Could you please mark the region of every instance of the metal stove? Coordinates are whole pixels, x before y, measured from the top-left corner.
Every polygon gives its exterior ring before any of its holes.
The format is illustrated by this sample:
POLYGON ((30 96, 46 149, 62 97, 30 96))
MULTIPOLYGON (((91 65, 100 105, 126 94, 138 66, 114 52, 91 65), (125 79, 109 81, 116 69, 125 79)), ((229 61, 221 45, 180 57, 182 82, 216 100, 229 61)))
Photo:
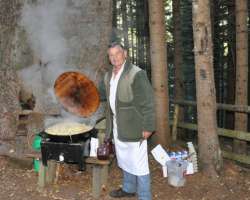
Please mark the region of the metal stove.
POLYGON ((47 166, 47 161, 50 160, 54 160, 60 162, 70 163, 79 165, 79 170, 85 170, 86 166, 85 165, 85 159, 88 155, 89 157, 90 143, 90 138, 92 137, 96 137, 97 135, 97 131, 96 129, 92 129, 92 130, 86 133, 68 136, 60 136, 50 135, 45 132, 41 132, 40 134, 42 138, 41 143, 41 148, 42 162, 44 166, 47 166))
MULTIPOLYGON (((62 73, 56 80, 54 86, 54 92, 57 99, 65 110, 76 116, 81 117, 91 117, 95 112, 98 108, 100 103, 100 96, 94 82, 89 79, 88 77, 81 73, 72 71, 62 73)), ((90 131, 79 134, 65 136, 65 134, 61 135, 53 135, 43 132, 40 134, 42 138, 41 145, 41 149, 42 159, 43 165, 47 166, 47 160, 55 160, 60 162, 73 163, 78 163, 80 170, 85 170, 85 157, 89 155, 90 142, 90 138, 97 136, 97 129, 93 129, 90 131)))

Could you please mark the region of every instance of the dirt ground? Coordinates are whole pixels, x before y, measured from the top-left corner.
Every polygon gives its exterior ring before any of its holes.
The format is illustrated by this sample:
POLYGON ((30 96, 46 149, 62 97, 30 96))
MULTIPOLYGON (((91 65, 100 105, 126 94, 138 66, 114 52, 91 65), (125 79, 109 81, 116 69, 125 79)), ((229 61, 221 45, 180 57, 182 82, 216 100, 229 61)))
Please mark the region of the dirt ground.
MULTIPOLYGON (((63 165, 62 172, 59 177, 57 184, 51 185, 43 189, 37 188, 37 174, 32 167, 26 169, 16 164, 5 157, 0 157, 0 200, 89 200, 93 199, 91 195, 91 170, 89 167, 86 171, 82 172, 77 171, 75 166, 63 165)), ((186 176, 187 181, 185 187, 177 188, 172 187, 167 184, 167 178, 163 178, 160 165, 150 157, 150 164, 152 180, 152 187, 153 199, 166 200, 246 200, 250 200, 250 170, 236 165, 232 162, 227 160, 224 161, 224 173, 215 181, 208 178, 199 172, 193 175, 186 176)), ((115 188, 121 184, 121 171, 117 168, 115 160, 110 169, 108 185, 102 192, 100 199, 107 200, 113 200, 108 196, 109 191, 115 188)), ((137 198, 129 198, 132 200, 137 198)))

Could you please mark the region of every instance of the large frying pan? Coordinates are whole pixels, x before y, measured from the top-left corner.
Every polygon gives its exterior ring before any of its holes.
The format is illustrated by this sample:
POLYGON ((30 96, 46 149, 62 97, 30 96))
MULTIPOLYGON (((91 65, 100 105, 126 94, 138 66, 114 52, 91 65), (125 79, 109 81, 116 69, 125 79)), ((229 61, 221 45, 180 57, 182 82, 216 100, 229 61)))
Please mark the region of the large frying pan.
POLYGON ((56 79, 54 86, 55 94, 59 101, 63 106, 65 109, 71 113, 81 117, 88 117, 94 113, 98 108, 100 103, 100 100, 99 93, 94 83, 85 76, 85 75, 78 72, 66 72, 62 74, 56 79))

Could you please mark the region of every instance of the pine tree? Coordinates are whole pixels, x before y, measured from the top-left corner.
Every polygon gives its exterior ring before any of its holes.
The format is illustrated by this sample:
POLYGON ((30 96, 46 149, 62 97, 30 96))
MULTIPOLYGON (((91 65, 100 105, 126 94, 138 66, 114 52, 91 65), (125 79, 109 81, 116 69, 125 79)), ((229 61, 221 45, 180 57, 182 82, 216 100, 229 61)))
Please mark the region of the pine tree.
POLYGON ((212 34, 211 27, 210 4, 209 0, 193 0, 193 19, 194 41, 195 64, 196 82, 196 86, 198 125, 198 138, 199 158, 202 168, 205 172, 213 177, 216 177, 218 171, 220 171, 222 167, 222 157, 218 139, 217 131, 216 110, 216 97, 214 81, 213 62, 213 55, 212 34))
POLYGON ((166 77, 168 77, 167 64, 167 58, 165 32, 164 11, 164 7, 163 0, 149 0, 149 16, 150 38, 151 65, 152 77, 152 82, 155 94, 156 110, 156 134, 157 142, 165 146, 169 146, 170 142, 171 142, 169 126, 169 111, 168 86, 166 77))

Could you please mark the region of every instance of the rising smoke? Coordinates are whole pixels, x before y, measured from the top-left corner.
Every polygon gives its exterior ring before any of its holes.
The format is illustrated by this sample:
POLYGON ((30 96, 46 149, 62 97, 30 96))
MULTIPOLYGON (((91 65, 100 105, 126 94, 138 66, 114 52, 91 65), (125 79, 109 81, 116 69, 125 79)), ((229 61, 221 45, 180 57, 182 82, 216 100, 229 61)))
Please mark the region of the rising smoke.
MULTIPOLYGON (((28 88, 32 92, 36 99, 37 104, 47 105, 48 104, 58 104, 54 94, 53 86, 56 79, 59 75, 66 71, 80 71, 74 67, 69 67, 66 63, 68 54, 70 50, 67 46, 67 42, 64 31, 65 21, 69 14, 77 14, 78 10, 72 8, 81 6, 84 1, 80 0, 72 0, 71 3, 75 4, 70 9, 67 4, 67 0, 38 0, 34 3, 27 3, 23 6, 20 24, 25 30, 27 34, 30 46, 35 56, 36 60, 40 60, 37 63, 20 71, 19 75, 23 81, 24 88, 28 88)), ((89 123, 94 124, 99 115, 103 112, 103 109, 99 109, 90 123, 88 119, 80 119, 65 112, 62 112, 62 117, 54 119, 50 117, 45 124, 46 127, 59 120, 67 120, 71 119, 75 121, 82 121, 84 120, 89 123)))
POLYGON ((40 61, 40 66, 34 66, 31 68, 35 68, 36 75, 40 75, 43 80, 46 84, 51 85, 62 71, 65 71, 65 65, 66 61, 67 53, 66 41, 63 35, 64 14, 67 7, 66 0, 40 0, 35 4, 25 4, 22 10, 22 18, 20 23, 24 28, 27 34, 30 45, 35 55, 40 61))

